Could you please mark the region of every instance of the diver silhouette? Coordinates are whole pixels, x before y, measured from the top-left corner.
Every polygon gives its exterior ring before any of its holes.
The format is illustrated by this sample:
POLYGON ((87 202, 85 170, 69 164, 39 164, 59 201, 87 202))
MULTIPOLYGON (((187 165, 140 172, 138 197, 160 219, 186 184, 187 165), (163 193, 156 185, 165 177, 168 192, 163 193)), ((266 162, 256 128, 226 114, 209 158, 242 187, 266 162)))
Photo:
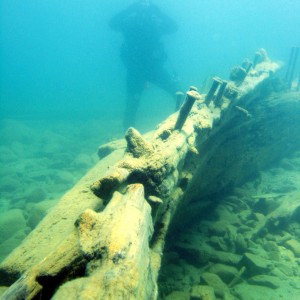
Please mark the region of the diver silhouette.
POLYGON ((124 41, 121 50, 121 58, 127 70, 127 89, 125 115, 123 120, 125 129, 135 125, 136 117, 137 112, 142 93, 146 86, 147 82, 151 82, 174 96, 178 90, 178 80, 167 71, 164 65, 167 58, 161 38, 164 35, 173 33, 177 31, 177 26, 175 22, 161 11, 157 6, 146 0, 140 0, 119 13, 111 19, 110 24, 111 28, 122 33, 124 37, 124 41))

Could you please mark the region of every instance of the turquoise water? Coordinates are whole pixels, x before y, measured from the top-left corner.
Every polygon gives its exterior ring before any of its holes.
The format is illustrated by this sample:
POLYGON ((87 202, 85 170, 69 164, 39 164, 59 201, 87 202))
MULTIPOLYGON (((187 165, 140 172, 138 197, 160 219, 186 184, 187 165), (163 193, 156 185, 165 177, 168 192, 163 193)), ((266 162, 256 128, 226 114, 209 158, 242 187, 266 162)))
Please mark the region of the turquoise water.
MULTIPOLYGON (((2 0, 1 5, 1 63, 0 67, 1 93, 1 117, 8 117, 17 115, 32 114, 42 119, 58 114, 76 117, 94 115, 111 118, 120 117, 124 109, 125 71, 119 56, 119 49, 122 42, 121 36, 109 28, 108 23, 111 17, 133 1, 50 1, 43 2, 35 1, 16 1, 2 0)), ((177 22, 179 28, 178 32, 163 38, 169 58, 167 63, 170 69, 174 70, 181 79, 184 91, 191 84, 199 86, 208 76, 217 74, 225 77, 232 66, 238 63, 245 57, 252 58, 254 52, 261 47, 266 48, 273 59, 286 60, 291 46, 298 45, 300 38, 300 20, 298 15, 300 4, 298 0, 231 1, 200 1, 192 0, 176 2, 168 0, 153 2, 177 22)), ((168 110, 172 103, 162 97, 157 101, 150 99, 157 105, 168 110)), ((149 108, 145 102, 141 115, 149 108)))
MULTIPOLYGON (((70 1, 2 0, 0 4, 0 144, 0 245, 0 260, 4 258, 36 225, 47 211, 54 205, 61 195, 74 185, 97 160, 96 151, 100 144, 123 136, 122 118, 125 105, 125 80, 126 72, 119 55, 122 37, 108 27, 110 18, 133 2, 117 0, 113 1, 70 1)), ((266 48, 271 58, 286 63, 292 46, 300 44, 300 0, 243 0, 239 1, 229 0, 196 0, 178 1, 167 0, 153 2, 176 21, 179 29, 176 33, 162 38, 169 58, 165 64, 170 71, 177 73, 184 91, 191 85, 198 86, 201 91, 207 78, 216 75, 227 78, 231 68, 247 57, 251 59, 258 48, 266 48)), ((136 128, 143 132, 148 131, 174 111, 174 100, 165 92, 150 84, 145 90, 140 104, 136 128)))

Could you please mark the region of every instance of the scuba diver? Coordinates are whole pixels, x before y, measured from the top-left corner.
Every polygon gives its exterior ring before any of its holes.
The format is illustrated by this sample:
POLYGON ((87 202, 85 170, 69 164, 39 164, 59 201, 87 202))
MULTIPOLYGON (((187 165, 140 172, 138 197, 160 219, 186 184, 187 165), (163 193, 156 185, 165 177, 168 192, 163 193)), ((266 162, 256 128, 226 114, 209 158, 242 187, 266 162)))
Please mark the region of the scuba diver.
POLYGON ((126 104, 124 120, 124 125, 125 129, 135 125, 137 111, 142 93, 146 86, 147 82, 151 82, 169 93, 174 97, 178 89, 178 81, 165 69, 164 64, 167 58, 161 39, 162 35, 170 34, 177 31, 177 26, 175 22, 167 16, 156 6, 148 0, 140 0, 112 18, 110 22, 110 27, 114 30, 121 32, 124 37, 124 42, 121 49, 121 58, 127 70, 127 87, 126 104))

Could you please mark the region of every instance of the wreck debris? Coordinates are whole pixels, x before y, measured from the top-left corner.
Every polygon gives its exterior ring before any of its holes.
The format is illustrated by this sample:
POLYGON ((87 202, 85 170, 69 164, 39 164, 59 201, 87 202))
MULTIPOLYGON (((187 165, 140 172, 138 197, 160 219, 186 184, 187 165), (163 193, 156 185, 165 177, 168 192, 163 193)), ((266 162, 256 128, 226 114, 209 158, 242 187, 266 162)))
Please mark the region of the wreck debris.
POLYGON ((128 185, 124 196, 116 192, 112 199, 103 212, 97 213, 91 210, 86 210, 79 218, 77 222, 77 228, 79 236, 79 242, 83 256, 88 258, 88 265, 86 273, 90 277, 84 277, 70 281, 60 287, 53 299, 145 299, 150 298, 154 299, 156 295, 156 282, 152 276, 147 271, 151 265, 149 242, 153 232, 153 227, 151 217, 151 209, 144 197, 144 190, 141 184, 128 185), (96 269, 97 261, 101 261, 101 267, 96 269), (147 282, 147 286, 142 284, 147 282))
MULTIPOLYGON (((209 136, 216 120, 222 119, 224 107, 217 108, 218 114, 204 104, 202 95, 193 90, 187 92, 186 100, 181 109, 176 120, 176 115, 171 116, 161 124, 150 139, 146 140, 137 130, 131 128, 126 132, 127 150, 120 149, 112 152, 98 163, 77 186, 67 193, 59 203, 16 250, 8 256, 0 266, 0 283, 12 284, 5 294, 13 295, 15 290, 13 284, 22 274, 26 274, 26 299, 37 299, 47 292, 46 297, 57 300, 68 299, 157 299, 157 279, 163 253, 166 235, 173 217, 179 206, 183 204, 184 196, 190 185, 201 158, 199 148, 209 136)), ((269 70, 274 72, 280 67, 275 62, 259 66, 266 72, 254 73, 241 84, 235 97, 229 98, 231 107, 244 100, 251 101, 254 97, 246 97, 250 94, 260 94, 260 88, 269 77, 269 70)), ((206 100, 211 101, 223 81, 215 80, 206 100)), ((235 85, 230 81, 227 86, 235 85)))
POLYGON ((140 133, 135 129, 131 127, 127 131, 125 135, 125 138, 127 142, 127 150, 125 150, 134 156, 132 157, 138 158, 142 156, 148 155, 152 153, 152 148, 150 144, 145 141, 140 133))
POLYGON ((224 92, 224 96, 232 101, 237 98, 239 94, 239 90, 237 88, 234 83, 230 82, 229 82, 226 87, 226 88, 224 92))
POLYGON ((235 108, 239 111, 243 113, 247 118, 251 118, 253 116, 248 112, 249 111, 241 107, 236 105, 235 108))
POLYGON ((212 100, 215 94, 215 93, 220 85, 222 84, 222 80, 220 78, 216 77, 215 78, 214 76, 212 85, 209 91, 206 96, 206 99, 205 100, 207 104, 212 100))
POLYGON ((179 112, 178 118, 175 125, 175 130, 181 130, 188 116, 189 112, 190 112, 195 101, 200 99, 200 96, 198 92, 194 90, 191 90, 187 92, 187 94, 186 99, 179 112))
POLYGON ((231 71, 230 76, 230 80, 231 80, 237 84, 235 85, 239 85, 243 82, 247 75, 247 71, 242 67, 240 66, 235 66, 231 71))
POLYGON ((260 52, 258 50, 255 54, 255 55, 253 63, 253 68, 255 68, 257 64, 263 61, 263 58, 260 52))
POLYGON ((257 65, 263 62, 268 62, 269 60, 267 53, 265 49, 261 48, 255 54, 254 60, 252 64, 249 59, 244 60, 244 61, 241 66, 237 66, 232 69, 230 75, 230 80, 231 80, 238 86, 242 84, 246 77, 252 69, 255 69, 257 65))
POLYGON ((246 71, 247 75, 251 69, 253 65, 253 64, 249 59, 245 59, 242 64, 242 66, 246 71))
POLYGON ((266 50, 263 48, 259 49, 255 54, 255 55, 253 63, 253 68, 256 68, 257 65, 263 62, 269 61, 269 60, 266 50))
POLYGON ((128 170, 124 168, 115 168, 111 173, 104 177, 98 180, 91 185, 91 189, 97 196, 102 198, 106 200, 107 199, 111 197, 113 192, 117 190, 127 179, 129 175, 130 174, 128 170))
POLYGON ((225 81, 223 80, 221 85, 219 87, 216 97, 214 101, 216 106, 220 106, 221 105, 221 101, 225 91, 227 85, 227 81, 225 81))
POLYGON ((154 196, 149 196, 148 199, 147 199, 151 207, 152 216, 153 222, 155 225, 157 215, 158 213, 159 207, 163 204, 163 200, 158 197, 154 196))
POLYGON ((216 78, 213 78, 213 82, 210 90, 206 96, 206 102, 208 105, 210 101, 214 101, 215 106, 219 106, 221 105, 221 101, 223 97, 226 93, 226 89, 228 82, 218 77, 214 77, 216 78))
POLYGON ((189 91, 194 91, 198 92, 198 88, 194 86, 190 86, 189 91))

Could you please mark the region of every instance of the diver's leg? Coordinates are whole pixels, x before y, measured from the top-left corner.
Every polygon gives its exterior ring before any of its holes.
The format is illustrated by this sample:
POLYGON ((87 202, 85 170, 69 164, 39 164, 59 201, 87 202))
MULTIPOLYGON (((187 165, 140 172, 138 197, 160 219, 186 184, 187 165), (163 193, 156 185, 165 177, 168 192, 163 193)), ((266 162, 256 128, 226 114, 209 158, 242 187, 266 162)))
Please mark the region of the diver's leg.
POLYGON ((156 66, 158 67, 154 67, 149 75, 149 81, 156 85, 170 94, 174 99, 175 103, 176 103, 177 98, 176 93, 181 90, 180 89, 180 85, 178 79, 174 76, 173 76, 162 66, 156 66))
POLYGON ((123 125, 125 130, 126 130, 130 127, 134 127, 136 125, 136 121, 137 111, 139 106, 140 98, 140 94, 127 94, 125 109, 123 121, 123 125))
POLYGON ((137 113, 139 105, 142 92, 144 88, 145 84, 144 76, 138 72, 135 71, 137 70, 128 69, 127 72, 127 90, 125 110, 124 114, 123 125, 125 130, 132 126, 135 126, 136 122, 137 113))

